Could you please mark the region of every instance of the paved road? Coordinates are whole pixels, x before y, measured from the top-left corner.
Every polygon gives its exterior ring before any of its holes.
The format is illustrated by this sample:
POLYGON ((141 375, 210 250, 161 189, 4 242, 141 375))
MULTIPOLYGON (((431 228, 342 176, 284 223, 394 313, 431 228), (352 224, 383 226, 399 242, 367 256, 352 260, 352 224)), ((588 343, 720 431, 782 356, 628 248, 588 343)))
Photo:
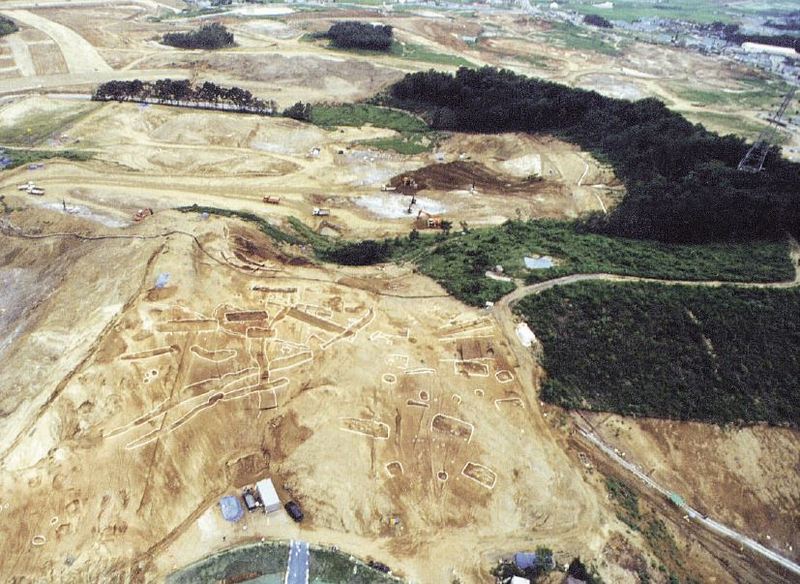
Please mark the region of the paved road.
POLYGON ((308 584, 309 576, 309 550, 307 542, 297 541, 292 541, 291 543, 285 579, 285 584, 308 584))
MULTIPOLYGON (((581 281, 594 280, 625 282, 655 282, 664 284, 706 286, 711 287, 726 285, 747 288, 784 288, 800 286, 800 246, 796 240, 790 238, 790 256, 796 270, 795 279, 784 282, 762 283, 746 283, 711 281, 677 281, 623 276, 601 273, 571 275, 516 289, 495 303, 492 310, 497 321, 518 361, 522 384, 533 379, 535 365, 531 351, 523 347, 516 334, 516 324, 512 311, 513 306, 522 298, 531 294, 536 294, 556 286, 565 285, 581 281)), ((684 503, 681 508, 694 520, 716 533, 729 538, 789 570, 794 573, 800 575, 800 565, 767 548, 756 541, 700 513, 684 503)), ((579 428, 580 433, 614 461, 635 475, 649 487, 669 498, 670 490, 655 482, 634 464, 621 457, 590 430, 579 428)), ((534 417, 541 417, 537 407, 532 408, 534 417)))
MULTIPOLYGON (((756 541, 702 514, 684 502, 679 507, 692 519, 702 524, 709 529, 721 535, 727 537, 777 563, 794 573, 800 576, 800 565, 786 558, 767 548, 756 541)), ((636 465, 618 455, 615 450, 604 443, 595 433, 580 427, 579 432, 612 459, 645 483, 649 487, 659 492, 666 497, 670 496, 670 491, 654 481, 636 465)))

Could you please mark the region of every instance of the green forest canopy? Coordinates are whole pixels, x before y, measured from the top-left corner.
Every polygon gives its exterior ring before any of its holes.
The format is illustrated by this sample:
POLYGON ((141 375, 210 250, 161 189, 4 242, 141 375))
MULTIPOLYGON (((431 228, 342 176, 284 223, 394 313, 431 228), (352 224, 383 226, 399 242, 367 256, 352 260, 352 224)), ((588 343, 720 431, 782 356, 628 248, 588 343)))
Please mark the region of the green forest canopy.
POLYGON ((615 412, 619 414, 721 423, 761 421, 800 428, 800 353, 796 350, 800 343, 800 289, 750 289, 727 287, 717 288, 641 283, 584 282, 555 288, 522 299, 515 310, 524 317, 544 346, 543 364, 548 376, 541 390, 541 399, 565 407, 615 412))
POLYGON ((610 163, 627 188, 627 196, 607 218, 598 216, 588 222, 593 230, 620 236, 675 242, 700 242, 777 237, 787 230, 800 231, 800 164, 788 162, 774 149, 769 152, 763 173, 738 172, 737 164, 750 146, 735 136, 721 137, 699 125, 694 125, 653 97, 633 102, 603 96, 598 93, 517 75, 509 71, 486 67, 478 70, 460 68, 455 75, 432 71, 409 74, 390 88, 387 103, 423 114, 434 129, 486 133, 511 132, 550 133, 577 144, 610 163))

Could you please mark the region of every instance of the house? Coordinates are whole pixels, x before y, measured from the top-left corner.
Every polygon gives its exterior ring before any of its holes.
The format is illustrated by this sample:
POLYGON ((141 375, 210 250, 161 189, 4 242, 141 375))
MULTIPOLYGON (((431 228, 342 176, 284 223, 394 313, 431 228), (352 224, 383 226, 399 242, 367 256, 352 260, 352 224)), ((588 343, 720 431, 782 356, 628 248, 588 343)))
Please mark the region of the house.
POLYGON ((270 513, 281 509, 281 503, 271 479, 262 479, 256 483, 256 488, 259 496, 264 507, 265 513, 270 513))

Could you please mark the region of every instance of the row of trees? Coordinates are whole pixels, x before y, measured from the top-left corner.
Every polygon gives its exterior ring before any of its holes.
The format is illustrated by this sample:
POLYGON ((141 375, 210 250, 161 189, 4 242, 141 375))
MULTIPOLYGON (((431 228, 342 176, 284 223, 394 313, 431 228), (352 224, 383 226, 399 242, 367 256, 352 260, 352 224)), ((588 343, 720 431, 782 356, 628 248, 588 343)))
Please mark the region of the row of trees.
POLYGON ((0 37, 16 32, 19 30, 15 22, 7 17, 0 15, 0 37))
POLYGON ((333 24, 324 36, 329 39, 334 47, 346 49, 363 49, 381 51, 390 51, 393 40, 393 31, 391 26, 385 25, 374 25, 353 21, 344 21, 333 24))
POLYGON ((737 171, 737 164, 750 146, 735 135, 721 137, 669 110, 661 101, 651 98, 633 102, 605 97, 593 92, 517 75, 509 71, 486 67, 478 70, 462 68, 454 75, 433 71, 410 74, 390 88, 389 103, 423 114, 435 129, 488 133, 521 132, 554 134, 591 151, 611 164, 626 186, 628 195, 609 216, 595 217, 587 223, 592 230, 621 236, 655 239, 670 242, 694 242, 772 237, 789 230, 800 231, 800 165, 782 159, 777 149, 770 150, 763 173, 754 174, 737 171))
POLYGON ((237 87, 222 87, 210 82, 205 82, 200 85, 193 85, 187 80, 160 79, 154 82, 136 80, 128 81, 112 81, 100 84, 91 98, 96 101, 129 101, 214 109, 221 109, 268 115, 274 115, 278 109, 276 103, 271 100, 266 101, 255 97, 250 91, 237 87))
POLYGON ((218 23, 213 23, 204 26, 194 31, 183 33, 168 33, 163 36, 162 43, 171 46, 187 49, 202 49, 211 50, 234 46, 234 35, 227 30, 225 26, 218 23))

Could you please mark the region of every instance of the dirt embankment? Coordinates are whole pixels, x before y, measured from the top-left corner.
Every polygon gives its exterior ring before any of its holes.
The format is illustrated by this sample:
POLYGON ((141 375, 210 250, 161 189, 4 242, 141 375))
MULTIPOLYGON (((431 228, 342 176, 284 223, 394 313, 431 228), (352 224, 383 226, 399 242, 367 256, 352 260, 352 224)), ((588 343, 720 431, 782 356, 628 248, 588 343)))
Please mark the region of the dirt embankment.
POLYGON ((407 190, 407 179, 413 180, 417 184, 415 191, 432 190, 447 191, 472 189, 489 194, 497 194, 518 195, 535 194, 541 190, 542 179, 537 177, 519 178, 494 172, 482 163, 474 161, 455 161, 450 163, 435 164, 393 177, 390 181, 390 185, 402 190, 407 190))

